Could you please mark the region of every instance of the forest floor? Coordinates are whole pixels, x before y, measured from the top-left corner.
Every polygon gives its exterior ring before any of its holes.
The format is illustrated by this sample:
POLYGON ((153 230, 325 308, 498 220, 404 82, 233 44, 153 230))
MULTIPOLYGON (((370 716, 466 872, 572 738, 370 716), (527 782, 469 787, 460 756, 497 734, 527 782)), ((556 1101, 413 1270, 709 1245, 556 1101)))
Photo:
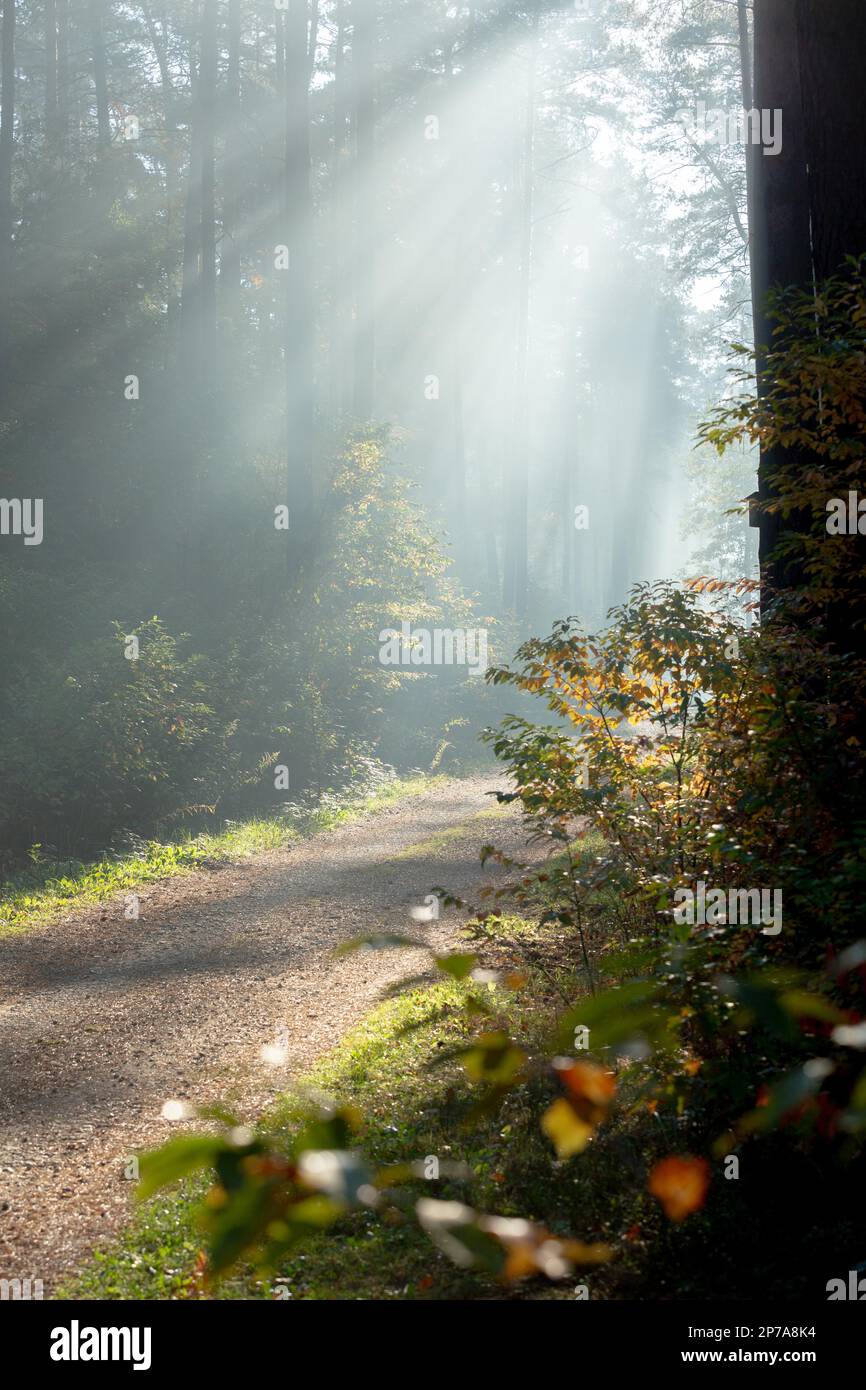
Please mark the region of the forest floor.
POLYGON ((349 938, 374 932, 412 933, 438 949, 453 944, 464 918, 452 909, 428 924, 413 921, 409 910, 438 885, 467 897, 503 870, 479 863, 479 849, 492 838, 505 853, 526 855, 519 812, 499 806, 489 793, 504 783, 493 773, 435 783, 428 792, 283 849, 143 886, 139 920, 124 919, 122 895, 58 924, 0 941, 0 1277, 42 1279, 47 1297, 125 1226, 131 1216, 133 1183, 125 1179, 130 1154, 164 1140, 177 1126, 160 1114, 167 1100, 224 1104, 251 1119, 334 1045, 375 1005, 390 984, 429 967, 427 954, 403 950, 357 952, 335 959, 333 949, 349 938))

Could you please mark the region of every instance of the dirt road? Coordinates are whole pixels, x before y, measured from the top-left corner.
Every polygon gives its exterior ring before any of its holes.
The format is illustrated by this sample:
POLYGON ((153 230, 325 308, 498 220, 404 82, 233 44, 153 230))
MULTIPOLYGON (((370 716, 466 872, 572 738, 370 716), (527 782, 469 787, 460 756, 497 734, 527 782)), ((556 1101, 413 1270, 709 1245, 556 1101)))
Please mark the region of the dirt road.
POLYGON ((235 864, 143 887, 139 921, 124 920, 122 899, 23 936, 0 940, 0 1278, 42 1279, 46 1296, 128 1220, 133 1184, 123 1176, 128 1156, 177 1129, 160 1115, 166 1100, 225 1101, 251 1117, 359 1020, 390 982, 425 967, 426 957, 404 951, 364 952, 333 960, 332 949, 346 938, 378 930, 412 932, 440 947, 454 941, 461 917, 453 911, 419 927, 409 912, 439 883, 466 895, 502 870, 479 865, 478 850, 488 841, 520 854, 522 839, 518 814, 500 811, 489 792, 497 783, 491 776, 441 783, 424 794, 289 848, 235 864))

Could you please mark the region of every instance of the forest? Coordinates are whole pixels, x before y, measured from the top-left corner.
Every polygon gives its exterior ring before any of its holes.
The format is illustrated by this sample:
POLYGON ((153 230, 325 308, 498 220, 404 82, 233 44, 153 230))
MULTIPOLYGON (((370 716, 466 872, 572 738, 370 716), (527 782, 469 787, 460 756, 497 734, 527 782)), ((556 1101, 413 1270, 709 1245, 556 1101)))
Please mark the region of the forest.
MULTIPOLYGON (((438 1301, 630 1303, 672 1317, 671 1365, 684 1360, 694 1325, 762 1317, 778 1334, 729 1359, 815 1360, 817 1303, 866 1300, 866 927, 859 894, 866 883, 866 467, 866 11, 854 0, 0 0, 0 1302, 93 1302, 438 1301)), ((151 1360, 93 1337, 88 1357, 76 1325, 52 1345, 51 1360, 151 1360)))

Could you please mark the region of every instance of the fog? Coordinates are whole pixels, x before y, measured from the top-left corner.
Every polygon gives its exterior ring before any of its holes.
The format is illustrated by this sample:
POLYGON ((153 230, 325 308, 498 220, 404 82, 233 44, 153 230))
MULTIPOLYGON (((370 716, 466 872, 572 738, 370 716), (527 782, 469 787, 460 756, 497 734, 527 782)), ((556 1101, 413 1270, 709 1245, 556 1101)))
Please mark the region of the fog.
POLYGON ((491 663, 507 660, 520 640, 571 614, 591 628, 641 580, 755 574, 755 544, 739 502, 754 488, 754 457, 714 458, 694 449, 696 426, 724 392, 728 342, 750 342, 745 147, 689 129, 684 110, 737 110, 741 97, 739 9, 731 3, 580 3, 573 5, 326 3, 205 1, 155 7, 99 3, 86 13, 64 3, 45 18, 23 10, 5 31, 0 214, 3 309, 2 371, 3 491, 7 503, 42 502, 44 538, 35 546, 4 522, 0 599, 8 659, 9 817, 14 842, 99 840, 117 826, 162 827, 273 802, 269 767, 287 765, 298 793, 317 791, 370 759, 425 768, 458 726, 472 744, 491 715, 467 671, 393 671, 379 658, 391 630, 483 630, 491 663), (45 785, 33 786, 27 769, 48 741, 56 749, 45 785))

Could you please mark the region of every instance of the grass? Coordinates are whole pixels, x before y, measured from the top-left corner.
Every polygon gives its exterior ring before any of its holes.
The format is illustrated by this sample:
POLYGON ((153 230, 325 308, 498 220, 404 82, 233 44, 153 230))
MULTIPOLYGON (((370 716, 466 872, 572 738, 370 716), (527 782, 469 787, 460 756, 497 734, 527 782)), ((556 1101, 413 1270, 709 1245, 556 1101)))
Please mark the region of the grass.
POLYGON ((387 808, 444 782, 448 778, 421 775, 395 779, 363 794, 329 795, 318 808, 297 810, 291 817, 258 818, 227 824, 217 833, 185 833, 176 840, 164 843, 157 840, 141 841, 128 854, 104 855, 94 860, 47 861, 40 858, 36 847, 32 867, 6 880, 0 897, 0 938, 49 924, 73 910, 87 908, 152 881, 183 875, 213 864, 232 862, 280 848, 309 835, 336 828, 372 811, 387 808))
POLYGON ((434 858, 445 848, 464 839, 480 822, 501 818, 509 814, 509 808, 496 805, 485 808, 458 824, 447 828, 421 841, 413 843, 392 857, 393 861, 434 858))

